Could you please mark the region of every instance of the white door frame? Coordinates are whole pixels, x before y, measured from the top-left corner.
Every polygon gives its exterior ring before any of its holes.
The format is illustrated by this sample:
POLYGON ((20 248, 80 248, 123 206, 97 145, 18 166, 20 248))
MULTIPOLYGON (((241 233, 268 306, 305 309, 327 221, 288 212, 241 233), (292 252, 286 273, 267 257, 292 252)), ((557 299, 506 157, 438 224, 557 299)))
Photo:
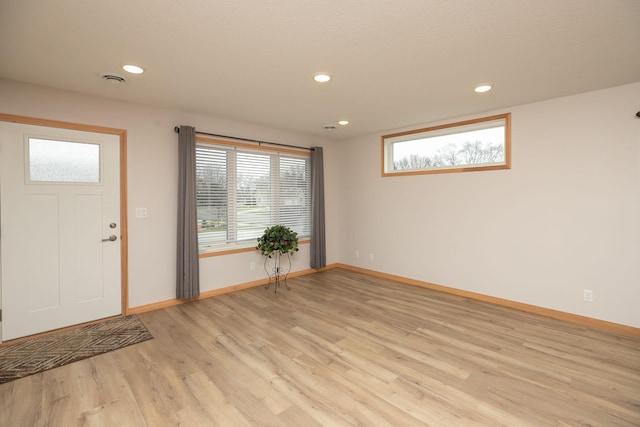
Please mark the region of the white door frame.
MULTIPOLYGON (((0 121, 29 125, 42 126, 107 134, 118 135, 120 139, 120 207, 121 211, 120 215, 121 235, 120 243, 121 247, 121 313, 118 317, 124 316, 128 314, 129 307, 128 300, 128 236, 127 207, 127 183, 126 178, 127 164, 126 159, 127 131, 123 129, 112 128, 43 119, 14 115, 0 113, 0 121)), ((0 343, 3 341, 0 335, 0 343)))

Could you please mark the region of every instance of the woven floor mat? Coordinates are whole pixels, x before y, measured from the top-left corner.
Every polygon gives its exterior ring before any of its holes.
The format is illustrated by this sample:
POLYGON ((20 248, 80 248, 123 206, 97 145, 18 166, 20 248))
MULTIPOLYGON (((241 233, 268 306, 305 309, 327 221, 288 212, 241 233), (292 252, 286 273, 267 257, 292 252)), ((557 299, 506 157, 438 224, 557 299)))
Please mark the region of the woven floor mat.
POLYGON ((153 338, 144 325, 135 315, 131 315, 60 332, 5 346, 0 348, 0 384, 87 358, 115 350, 148 340, 153 338))

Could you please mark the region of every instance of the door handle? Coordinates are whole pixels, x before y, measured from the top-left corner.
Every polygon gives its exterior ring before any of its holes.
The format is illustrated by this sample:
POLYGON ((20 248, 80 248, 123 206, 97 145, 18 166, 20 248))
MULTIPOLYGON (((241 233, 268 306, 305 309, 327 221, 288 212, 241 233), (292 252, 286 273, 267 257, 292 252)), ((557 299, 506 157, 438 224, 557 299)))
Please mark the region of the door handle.
POLYGON ((110 237, 106 239, 102 239, 102 242, 112 241, 116 241, 117 240, 117 236, 115 235, 110 235, 112 236, 108 236, 110 237))

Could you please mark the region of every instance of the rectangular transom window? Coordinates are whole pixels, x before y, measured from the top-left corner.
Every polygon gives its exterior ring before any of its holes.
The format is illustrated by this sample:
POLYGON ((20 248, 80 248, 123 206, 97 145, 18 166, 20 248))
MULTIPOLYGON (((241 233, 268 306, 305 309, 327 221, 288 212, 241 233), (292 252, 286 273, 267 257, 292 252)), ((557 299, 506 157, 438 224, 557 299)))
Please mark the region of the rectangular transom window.
POLYGON ((26 170, 28 173, 27 182, 87 183, 100 183, 100 145, 95 143, 89 143, 52 140, 29 137, 27 146, 28 156, 26 156, 28 163, 26 170))
POLYGON ((221 251, 255 246, 257 238, 261 236, 267 227, 280 224, 290 227, 301 239, 310 237, 311 215, 310 155, 292 150, 275 150, 271 148, 260 148, 248 147, 243 144, 205 142, 199 141, 196 148, 196 190, 199 249, 201 253, 221 251))
POLYGON ((510 168, 510 113, 483 118, 382 136, 382 175, 387 176, 491 170, 510 168))

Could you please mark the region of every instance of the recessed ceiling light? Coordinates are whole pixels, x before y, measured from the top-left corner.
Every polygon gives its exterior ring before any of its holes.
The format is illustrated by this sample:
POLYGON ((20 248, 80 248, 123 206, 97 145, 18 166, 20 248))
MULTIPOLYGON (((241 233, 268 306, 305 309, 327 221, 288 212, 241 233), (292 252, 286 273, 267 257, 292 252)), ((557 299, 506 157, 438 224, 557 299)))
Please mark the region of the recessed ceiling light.
POLYGON ((314 74, 313 78, 316 82, 323 83, 327 82, 331 80, 331 75, 325 72, 320 72, 315 74, 314 74))
POLYGON ((338 124, 344 126, 348 125, 349 123, 349 121, 347 120, 342 120, 338 121, 338 124))
POLYGON ((126 71, 133 74, 141 74, 145 71, 140 67, 135 65, 124 65, 122 68, 126 71))
POLYGON ((474 91, 478 93, 482 93, 490 91, 492 88, 492 86, 490 85, 480 85, 475 88, 474 91))

